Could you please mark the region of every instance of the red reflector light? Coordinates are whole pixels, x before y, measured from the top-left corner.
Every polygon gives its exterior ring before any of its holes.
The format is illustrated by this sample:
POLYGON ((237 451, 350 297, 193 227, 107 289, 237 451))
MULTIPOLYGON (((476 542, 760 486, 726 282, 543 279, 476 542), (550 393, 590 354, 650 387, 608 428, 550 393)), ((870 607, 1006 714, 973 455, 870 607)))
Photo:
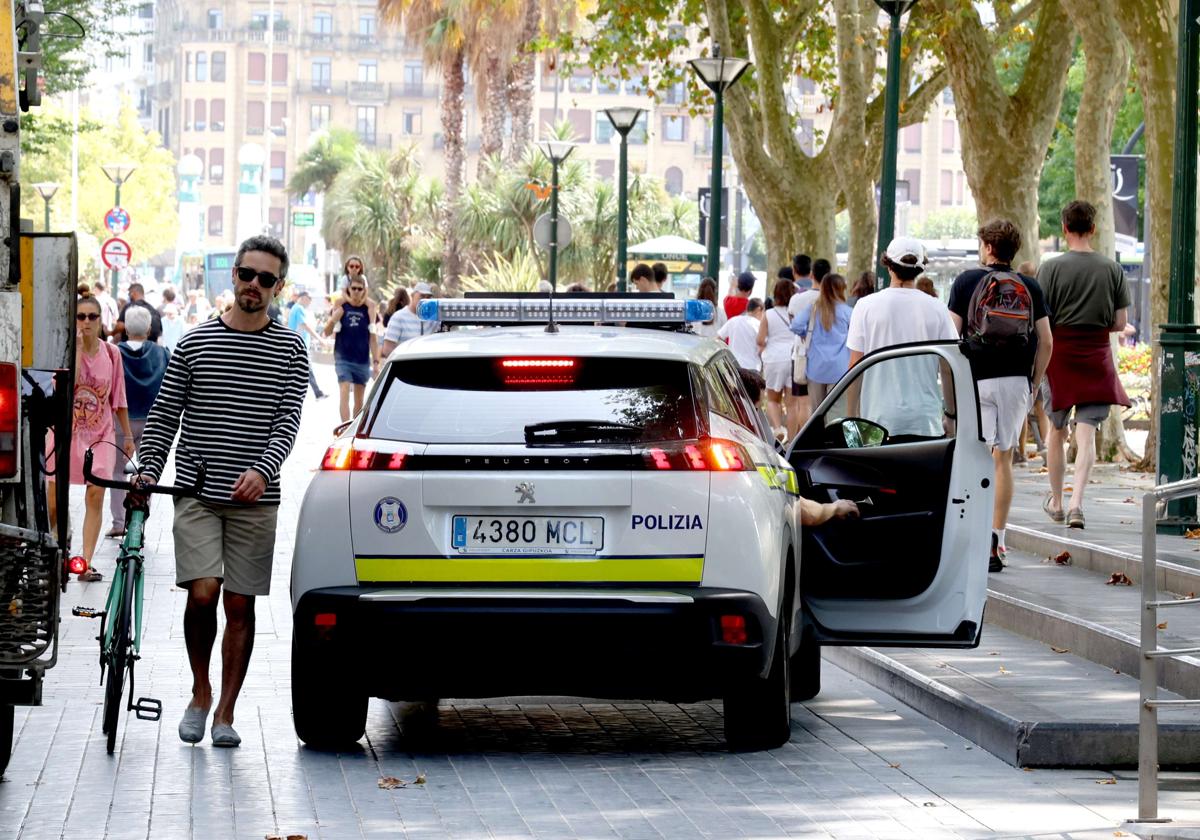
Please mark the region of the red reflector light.
POLYGON ((321 465, 321 470, 344 470, 359 471, 382 470, 403 470, 409 453, 404 452, 388 453, 381 453, 368 449, 357 449, 347 442, 333 444, 326 452, 321 465))
POLYGON ((684 447, 684 453, 687 464, 691 469, 699 470, 703 470, 707 469, 707 464, 703 456, 703 452, 699 446, 694 444, 689 444, 684 447))
POLYGON ((672 469, 669 457, 663 449, 657 448, 650 448, 649 455, 655 468, 659 470, 668 470, 672 469))
POLYGON ((713 441, 709 447, 714 469, 722 471, 739 471, 745 469, 744 462, 737 445, 722 441, 713 441))
POLYGON ((574 383, 577 374, 578 360, 570 358, 506 358, 499 361, 504 385, 561 385, 574 383))
POLYGON ((727 644, 736 645, 743 645, 749 642, 745 617, 738 615, 721 615, 720 622, 722 641, 727 644))
POLYGON ((747 451, 739 444, 728 440, 712 439, 702 439, 696 441, 662 444, 658 446, 641 450, 645 467, 657 470, 732 471, 754 470, 754 466, 747 451))
POLYGON ((0 477, 11 478, 17 474, 17 445, 20 410, 20 397, 18 389, 18 365, 3 362, 0 366, 0 477))
POLYGON ((319 613, 314 615, 314 626, 327 628, 336 626, 337 622, 337 617, 335 613, 319 613))
POLYGON ((88 567, 88 563, 84 557, 77 555, 69 558, 66 563, 67 571, 71 574, 81 574, 87 571, 88 567))

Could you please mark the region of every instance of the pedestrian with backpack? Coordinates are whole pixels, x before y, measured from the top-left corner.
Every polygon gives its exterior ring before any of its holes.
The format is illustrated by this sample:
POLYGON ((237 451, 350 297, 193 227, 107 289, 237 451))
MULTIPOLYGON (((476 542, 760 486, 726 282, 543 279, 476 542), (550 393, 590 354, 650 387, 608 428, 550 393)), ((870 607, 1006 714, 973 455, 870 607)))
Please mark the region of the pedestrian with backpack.
POLYGON ((1005 219, 989 221, 978 229, 982 267, 961 273, 952 284, 948 306, 955 326, 967 344, 967 351, 978 390, 983 436, 992 449, 995 472, 995 491, 989 572, 1000 572, 1004 567, 1006 525, 1013 497, 1012 451, 1018 444, 1022 429, 1051 357, 1052 343, 1049 315, 1042 289, 1034 278, 1016 272, 1011 264, 1021 245, 1021 235, 1016 225, 1005 219))

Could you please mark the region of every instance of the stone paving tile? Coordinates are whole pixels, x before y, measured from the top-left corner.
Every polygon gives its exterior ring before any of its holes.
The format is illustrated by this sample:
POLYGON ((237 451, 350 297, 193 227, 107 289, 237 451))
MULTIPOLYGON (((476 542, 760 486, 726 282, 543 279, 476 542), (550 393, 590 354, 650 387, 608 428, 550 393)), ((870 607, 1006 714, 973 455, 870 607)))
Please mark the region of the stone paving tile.
MULTIPOLYGON (((1133 812, 1137 779, 1126 773, 1115 786, 1096 786, 1097 772, 1016 771, 908 708, 827 665, 823 695, 793 708, 793 740, 780 750, 734 755, 723 748, 721 704, 610 703, 564 698, 504 698, 485 702, 454 700, 435 708, 372 701, 364 742, 354 751, 328 755, 308 750, 296 741, 290 718, 288 574, 298 501, 336 421, 336 405, 309 403, 297 450, 287 464, 272 595, 257 602, 256 653, 237 711, 243 747, 227 751, 179 743, 175 730, 190 684, 182 637, 183 593, 173 584, 169 504, 156 504, 149 523, 144 656, 137 669, 138 693, 163 699, 165 716, 159 724, 122 717, 117 756, 107 756, 99 729, 101 701, 93 623, 69 616, 70 605, 102 603, 107 584, 70 584, 64 603, 60 663, 47 677, 44 707, 17 710, 15 752, 0 790, 0 838, 195 838, 201 840, 299 834, 311 838, 632 838, 747 837, 862 838, 1107 837, 1133 812), (383 775, 406 779, 408 787, 385 791, 376 784, 383 775)), ((1163 792, 1163 813, 1180 819, 1200 817, 1188 784, 1163 792)), ((97 557, 100 568, 110 572, 116 546, 107 540, 97 557)))

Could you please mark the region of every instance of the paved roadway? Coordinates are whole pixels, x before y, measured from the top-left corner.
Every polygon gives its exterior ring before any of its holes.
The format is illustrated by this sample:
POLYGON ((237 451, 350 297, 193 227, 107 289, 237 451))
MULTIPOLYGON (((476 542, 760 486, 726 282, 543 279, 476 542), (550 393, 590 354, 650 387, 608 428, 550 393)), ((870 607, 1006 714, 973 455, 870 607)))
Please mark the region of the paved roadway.
MULTIPOLYGON (((245 741, 239 750, 182 745, 174 731, 190 687, 181 629, 184 594, 173 585, 169 505, 157 505, 148 529, 147 617, 138 692, 161 698, 166 709, 161 724, 123 718, 118 754, 105 755, 93 623, 68 615, 72 604, 101 605, 107 584, 69 584, 59 665, 49 673, 44 707, 18 710, 16 750, 0 790, 0 838, 261 838, 277 834, 337 839, 367 837, 770 837, 857 838, 1110 837, 1135 810, 1136 784, 1130 771, 1017 771, 933 722, 827 664, 824 693, 814 702, 793 706, 793 740, 779 751, 735 756, 722 748, 720 705, 617 704, 548 698, 444 702, 436 712, 373 700, 362 749, 341 755, 314 753, 298 744, 291 726, 288 685, 290 620, 286 578, 301 494, 336 422, 336 402, 309 401, 300 443, 286 467, 273 593, 258 604, 257 647, 235 722, 245 741), (377 782, 387 775, 408 781, 407 787, 383 790, 377 782)), ((1193 778, 1165 777, 1163 814, 1200 820, 1193 778)), ((99 567, 109 572, 115 547, 109 540, 99 557, 99 567)))

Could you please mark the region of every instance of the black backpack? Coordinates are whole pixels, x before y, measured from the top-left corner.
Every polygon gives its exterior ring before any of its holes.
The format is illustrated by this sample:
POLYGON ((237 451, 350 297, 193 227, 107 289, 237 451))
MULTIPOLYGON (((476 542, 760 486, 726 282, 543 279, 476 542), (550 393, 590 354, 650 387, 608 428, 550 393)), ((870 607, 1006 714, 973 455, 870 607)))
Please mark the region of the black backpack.
POLYGON ((1000 348, 1028 347, 1034 334, 1034 315, 1031 295, 1025 282, 1019 274, 1010 270, 990 270, 978 283, 969 302, 967 323, 964 337, 973 345, 1000 348))

